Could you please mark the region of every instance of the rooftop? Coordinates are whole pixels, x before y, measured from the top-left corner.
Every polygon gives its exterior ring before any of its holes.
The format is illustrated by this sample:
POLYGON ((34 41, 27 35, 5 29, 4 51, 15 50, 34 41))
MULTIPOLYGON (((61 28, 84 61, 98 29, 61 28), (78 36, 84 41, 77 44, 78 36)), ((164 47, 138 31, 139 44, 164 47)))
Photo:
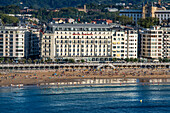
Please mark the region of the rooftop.
POLYGON ((142 14, 142 10, 120 10, 120 13, 127 12, 141 12, 142 14))
POLYGON ((155 13, 170 13, 170 10, 156 10, 155 13))
POLYGON ((74 27, 75 28, 110 28, 110 25, 106 24, 82 24, 78 23, 76 24, 50 24, 51 27, 57 27, 70 28, 74 27))

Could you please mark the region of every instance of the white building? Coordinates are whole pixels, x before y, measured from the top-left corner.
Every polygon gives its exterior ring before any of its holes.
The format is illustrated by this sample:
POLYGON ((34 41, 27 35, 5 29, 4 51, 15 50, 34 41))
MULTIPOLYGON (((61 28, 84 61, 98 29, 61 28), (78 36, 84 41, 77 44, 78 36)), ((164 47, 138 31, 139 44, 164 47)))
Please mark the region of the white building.
POLYGON ((138 35, 136 30, 125 30, 121 29, 119 30, 115 30, 117 31, 113 32, 112 41, 112 54, 113 52, 112 56, 115 58, 123 59, 128 58, 137 58, 137 54, 138 40, 138 35))
POLYGON ((88 61, 111 61, 113 57, 114 58, 137 58, 137 32, 132 30, 126 30, 119 32, 119 30, 112 28, 112 26, 104 24, 51 24, 43 35, 42 34, 41 41, 41 58, 47 59, 48 58, 54 59, 73 58, 79 60, 84 59, 88 61), (123 49, 120 48, 123 47, 123 49))
POLYGON ((155 11, 155 17, 158 18, 160 23, 162 23, 164 21, 169 21, 170 23, 170 10, 159 10, 155 11))
POLYGON ((25 55, 25 38, 29 36, 28 33, 27 27, 21 26, 0 26, 0 57, 10 58, 14 58, 19 59, 24 57, 25 55))
POLYGON ((116 8, 112 8, 106 7, 108 8, 104 8, 110 12, 117 12, 119 10, 116 8))
POLYGON ((162 28, 157 26, 156 27, 144 30, 144 31, 141 35, 141 55, 142 57, 150 59, 155 58, 155 59, 162 58, 170 58, 170 29, 166 28, 162 28))

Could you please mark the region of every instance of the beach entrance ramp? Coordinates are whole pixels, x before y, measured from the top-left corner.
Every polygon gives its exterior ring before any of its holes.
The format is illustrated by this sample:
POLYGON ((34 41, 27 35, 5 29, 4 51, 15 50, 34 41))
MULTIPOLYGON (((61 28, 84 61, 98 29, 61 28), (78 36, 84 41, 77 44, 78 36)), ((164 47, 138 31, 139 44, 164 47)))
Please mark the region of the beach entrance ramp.
POLYGON ((111 67, 112 69, 116 69, 116 67, 111 64, 102 64, 98 66, 97 69, 100 69, 106 67, 111 67))

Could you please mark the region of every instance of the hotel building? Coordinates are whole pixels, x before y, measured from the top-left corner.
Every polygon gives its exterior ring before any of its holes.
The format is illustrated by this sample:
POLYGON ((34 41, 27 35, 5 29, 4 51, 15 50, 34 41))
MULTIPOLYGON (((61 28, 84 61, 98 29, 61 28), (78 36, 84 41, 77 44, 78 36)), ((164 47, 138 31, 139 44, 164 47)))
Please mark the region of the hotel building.
POLYGON ((79 60, 84 59, 87 61, 111 61, 113 57, 114 58, 137 58, 137 32, 133 30, 127 30, 119 28, 120 29, 115 29, 111 26, 106 24, 50 24, 47 28, 47 29, 43 34, 42 32, 41 43, 41 58, 46 59, 50 58, 51 59, 63 59, 74 58, 75 60, 79 60))

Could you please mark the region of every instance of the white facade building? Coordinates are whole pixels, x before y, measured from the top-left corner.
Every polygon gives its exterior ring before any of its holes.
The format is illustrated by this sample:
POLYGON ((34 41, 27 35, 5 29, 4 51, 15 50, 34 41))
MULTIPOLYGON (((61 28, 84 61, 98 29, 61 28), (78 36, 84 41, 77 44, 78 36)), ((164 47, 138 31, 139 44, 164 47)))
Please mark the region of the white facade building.
POLYGON ((156 11, 155 12, 155 17, 158 18, 160 23, 161 23, 165 20, 170 22, 170 10, 158 10, 156 11))
POLYGON ((138 35, 136 30, 118 30, 113 34, 112 43, 112 54, 113 52, 112 56, 115 58, 123 59, 128 58, 137 58, 137 48, 138 42, 137 44, 138 39, 138 35))
POLYGON ((23 58, 25 55, 25 38, 29 36, 27 30, 27 28, 23 26, 19 26, 13 27, 15 26, 10 27, 4 26, 0 26, 0 57, 11 58, 23 58))
POLYGON ((157 27, 159 26, 153 28, 145 30, 144 31, 141 35, 141 56, 145 58, 156 58, 154 59, 163 58, 170 58, 170 29, 165 29, 164 27, 164 29, 160 27, 157 27))
POLYGON ((82 60, 80 59, 84 59, 88 61, 111 61, 113 57, 114 58, 137 58, 137 32, 133 30, 123 30, 120 32, 116 29, 112 28, 112 26, 104 24, 53 24, 49 26, 47 31, 42 35, 41 40, 41 58, 46 58, 44 59, 50 58, 54 60, 55 59, 72 58, 82 60))

